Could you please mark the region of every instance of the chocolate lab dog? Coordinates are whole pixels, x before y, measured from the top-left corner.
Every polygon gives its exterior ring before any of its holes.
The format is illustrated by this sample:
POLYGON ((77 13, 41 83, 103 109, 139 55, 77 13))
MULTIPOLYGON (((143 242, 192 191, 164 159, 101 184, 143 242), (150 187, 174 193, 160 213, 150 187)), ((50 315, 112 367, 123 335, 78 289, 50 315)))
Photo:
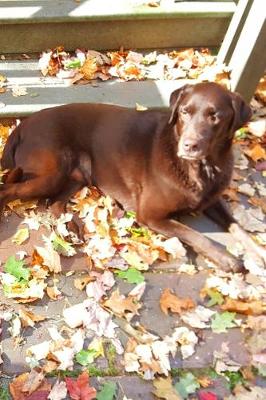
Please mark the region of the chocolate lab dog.
MULTIPOLYGON (((0 186, 0 211, 9 202, 16 199, 49 198, 53 204, 54 211, 63 213, 68 199, 85 185, 96 185, 103 193, 108 194, 126 209, 137 211, 137 221, 168 237, 175 236, 225 269, 239 270, 239 262, 222 248, 199 233, 180 223, 175 218, 178 214, 207 210, 212 204, 216 205, 219 197, 230 181, 233 167, 233 160, 231 148, 234 132, 248 121, 251 115, 250 108, 239 95, 230 92, 215 83, 201 83, 194 85, 187 85, 173 92, 170 99, 170 111, 162 111, 150 110, 141 112, 117 106, 96 104, 71 104, 43 110, 22 121, 10 136, 5 147, 1 163, 2 168, 10 171, 4 184, 0 186)), ((226 214, 227 226, 234 221, 226 214)), ((225 221, 224 213, 221 220, 225 221)))

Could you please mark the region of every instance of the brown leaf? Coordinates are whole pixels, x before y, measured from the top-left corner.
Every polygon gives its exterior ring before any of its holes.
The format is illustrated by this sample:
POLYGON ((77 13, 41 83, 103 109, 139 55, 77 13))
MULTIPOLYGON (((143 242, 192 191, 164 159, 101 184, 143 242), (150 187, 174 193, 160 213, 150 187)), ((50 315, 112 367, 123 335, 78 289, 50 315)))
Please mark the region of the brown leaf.
POLYGON ((121 317, 124 317, 128 320, 132 319, 133 315, 138 315, 138 311, 141 307, 141 304, 132 296, 125 297, 125 296, 120 294, 118 289, 114 291, 113 291, 109 299, 104 302, 105 307, 106 307, 110 309, 117 315, 121 317))
POLYGON ((235 300, 228 297, 223 305, 221 305, 221 309, 225 311, 235 312, 246 315, 260 315, 266 312, 266 305, 261 302, 262 301, 256 300, 248 302, 247 302, 239 300, 235 300))
POLYGON ((235 201, 239 202, 239 197, 237 193, 237 190, 231 187, 230 187, 225 190, 224 190, 222 194, 223 196, 224 197, 230 201, 235 201))
MULTIPOLYGON (((46 400, 51 390, 51 386, 46 379, 43 380, 36 390, 33 391, 30 389, 31 394, 23 392, 23 387, 28 384, 30 378, 30 373, 23 373, 14 379, 9 385, 10 392, 12 396, 13 400, 46 400)), ((35 380, 35 384, 36 386, 36 382, 35 380)))
POLYGON ((156 379, 153 381, 153 385, 156 389, 152 393, 157 397, 161 399, 170 400, 181 400, 181 398, 176 391, 172 385, 172 382, 170 377, 166 377, 168 378, 160 378, 156 379))
POLYGON ((190 298, 179 298, 175 295, 171 293, 170 289, 166 288, 163 292, 160 299, 160 306, 162 311, 167 315, 168 315, 168 309, 174 313, 176 313, 180 314, 182 311, 192 309, 196 307, 196 305, 194 301, 190 298))
POLYGON ((214 382, 209 378, 211 377, 205 376, 200 376, 202 377, 198 377, 197 380, 201 387, 206 388, 210 386, 214 382))
POLYGON ((264 198, 254 197, 250 197, 248 201, 249 203, 253 204, 253 205, 261 208, 264 213, 266 213, 266 200, 264 198))
POLYGON ((80 277, 75 279, 74 281, 74 285, 78 290, 83 291, 86 286, 89 282, 92 282, 96 280, 96 278, 92 276, 88 275, 84 275, 80 277))
POLYGON ((57 286, 53 285, 55 286, 49 287, 46 288, 47 294, 48 295, 50 299, 55 301, 62 297, 62 293, 60 291, 57 287, 57 286))
POLYGON ((23 393, 27 393, 29 395, 36 391, 37 389, 41 384, 44 379, 44 375, 43 372, 37 372, 36 370, 32 370, 27 377, 27 378, 23 385, 21 390, 23 393))
POLYGON ((25 310, 21 309, 19 311, 19 316, 21 320, 23 328, 24 327, 29 327, 27 326, 33 327, 36 322, 44 321, 46 318, 47 317, 35 314, 29 310, 23 309, 25 310))
POLYGON ((266 160, 266 151, 259 143, 256 144, 250 148, 246 148, 243 150, 245 154, 249 156, 254 162, 256 162, 260 160, 266 160))
POLYGON ((87 58, 85 62, 81 68, 80 69, 80 74, 81 72, 86 80, 90 80, 93 79, 96 72, 98 68, 97 66, 96 59, 94 58, 87 58))

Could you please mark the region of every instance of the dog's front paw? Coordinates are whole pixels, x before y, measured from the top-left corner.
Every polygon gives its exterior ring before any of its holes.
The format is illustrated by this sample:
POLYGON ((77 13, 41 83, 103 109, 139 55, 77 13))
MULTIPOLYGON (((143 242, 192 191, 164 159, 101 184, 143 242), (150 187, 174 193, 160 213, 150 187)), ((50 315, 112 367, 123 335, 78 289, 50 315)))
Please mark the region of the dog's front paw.
POLYGON ((232 256, 225 254, 227 255, 222 255, 219 261, 219 265, 223 271, 228 272, 241 273, 245 273, 246 271, 245 266, 244 268, 244 263, 240 260, 232 256))

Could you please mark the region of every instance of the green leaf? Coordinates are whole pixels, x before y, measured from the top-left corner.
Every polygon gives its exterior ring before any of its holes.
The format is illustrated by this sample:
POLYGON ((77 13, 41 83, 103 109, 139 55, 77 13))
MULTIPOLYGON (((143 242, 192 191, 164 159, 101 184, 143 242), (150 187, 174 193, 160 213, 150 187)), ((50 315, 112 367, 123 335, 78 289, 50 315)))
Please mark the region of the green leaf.
POLYGON ((243 127, 239 129, 235 132, 235 139, 238 140, 245 139, 248 135, 248 129, 247 127, 243 127))
POLYGON ((66 63, 64 64, 66 65, 64 65, 66 69, 71 69, 80 68, 81 66, 81 61, 79 59, 75 59, 70 61, 66 63))
POLYGON ((97 351, 93 349, 89 349, 91 350, 82 350, 77 353, 75 357, 76 361, 80 364, 84 366, 86 366, 89 364, 93 363, 97 355, 97 351))
POLYGON ((100 392, 97 394, 96 399, 99 400, 113 400, 115 396, 116 392, 116 383, 112 382, 105 382, 100 392))
POLYGON ((210 298, 210 299, 207 304, 207 307, 211 307, 218 304, 219 305, 221 305, 224 301, 224 299, 221 293, 214 289, 207 289, 207 294, 210 298))
POLYGON ((216 333, 228 332, 227 331, 228 328, 232 328, 236 326, 236 324, 234 321, 236 314, 236 313, 227 312, 227 311, 223 313, 216 313, 212 319, 211 326, 212 331, 216 333))
POLYGON ((136 212, 132 211, 126 211, 124 215, 125 218, 136 218, 136 212))
POLYGON ((1 384, 0 391, 0 400, 10 400, 11 398, 11 396, 10 396, 8 388, 5 386, 4 388, 1 384))
POLYGON ((137 284, 142 282, 145 280, 143 275, 142 275, 140 271, 135 268, 131 267, 132 268, 128 268, 128 270, 124 271, 118 271, 116 272, 119 278, 126 280, 129 283, 135 283, 137 284))
POLYGON ((184 374, 184 376, 180 378, 179 382, 176 383, 175 388, 180 395, 185 399, 187 398, 189 394, 193 393, 198 389, 200 388, 200 385, 197 380, 195 376, 190 372, 184 374))
POLYGON ((150 238, 150 234, 148 229, 144 227, 132 227, 128 229, 128 232, 132 234, 133 237, 141 237, 150 238))
POLYGON ((230 390, 232 390, 238 385, 243 385, 247 384, 247 382, 244 378, 240 371, 235 371, 237 372, 231 371, 225 371, 224 374, 228 379, 229 381, 229 386, 230 390))
POLYGON ((24 267, 24 262, 21 260, 16 260, 14 256, 10 256, 12 257, 9 257, 4 266, 4 272, 6 272, 12 275, 18 279, 18 280, 23 279, 26 281, 28 281, 30 276, 30 273, 28 269, 24 267))
POLYGON ((70 243, 59 237, 58 235, 54 234, 53 233, 53 238, 52 242, 54 250, 63 255, 64 256, 72 256, 76 254, 76 252, 70 243))

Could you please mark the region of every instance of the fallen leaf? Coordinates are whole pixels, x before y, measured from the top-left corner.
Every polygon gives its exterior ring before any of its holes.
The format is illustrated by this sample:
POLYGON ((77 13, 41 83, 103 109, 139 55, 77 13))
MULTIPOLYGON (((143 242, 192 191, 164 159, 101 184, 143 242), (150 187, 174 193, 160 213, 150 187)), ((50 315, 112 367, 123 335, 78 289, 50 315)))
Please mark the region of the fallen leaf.
POLYGON ((198 389, 200 388, 200 384, 198 382, 196 378, 191 372, 188 372, 184 374, 174 386, 178 393, 180 394, 181 398, 185 398, 185 400, 188 396, 188 395, 193 393, 198 389))
POLYGON ((148 108, 138 103, 136 103, 136 110, 139 111, 146 111, 148 108))
POLYGON ((132 319, 134 315, 138 315, 138 311, 141 307, 141 305, 136 299, 134 296, 130 296, 126 297, 125 296, 120 294, 118 289, 114 291, 113 291, 109 299, 104 302, 105 307, 109 308, 110 309, 117 315, 121 317, 125 317, 128 321, 132 319))
POLYGON ((201 377, 197 377, 197 380, 201 387, 206 388, 213 384, 213 383, 212 379, 208 376, 199 376, 201 377))
POLYGON ((260 207, 265 214, 266 214, 266 202, 265 198, 251 197, 250 197, 248 201, 248 202, 257 207, 260 207))
POLYGON ((74 285, 78 290, 83 291, 88 283, 95 281, 96 277, 88 275, 84 275, 79 278, 74 279, 74 285))
POLYGON ((43 261, 43 265, 47 266, 51 272, 53 272, 57 273, 61 272, 61 266, 60 257, 58 253, 53 249, 53 246, 51 242, 46 242, 46 246, 45 247, 35 246, 35 249, 43 261))
POLYGON ((197 393, 199 400, 218 400, 218 396, 214 393, 209 391, 200 391, 197 393))
POLYGON ((12 94, 14 97, 18 97, 23 96, 28 94, 26 87, 18 86, 13 86, 12 89, 12 94))
POLYGON ((129 268, 125 271, 117 271, 116 273, 118 277, 125 280, 129 283, 135 283, 137 284, 142 282, 145 280, 144 277, 139 270, 136 269, 132 267, 130 268, 129 268))
POLYGON ((96 398, 96 393, 97 395, 96 389, 90 386, 89 383, 89 377, 88 373, 85 371, 80 374, 76 380, 66 377, 65 380, 68 392, 72 400, 91 400, 96 398))
POLYGON ((182 321, 194 328, 205 329, 203 328, 208 328, 210 327, 209 322, 210 322, 210 318, 215 314, 215 311, 209 309, 203 306, 199 305, 193 310, 188 312, 182 313, 180 317, 181 317, 182 321))
POLYGON ((244 183, 240 185, 239 185, 237 189, 238 191, 239 192, 248 196, 254 196, 255 192, 254 186, 253 188, 249 183, 244 183))
POLYGON ((98 68, 97 65, 95 58, 87 58, 83 65, 80 69, 80 73, 83 74, 84 78, 84 79, 89 80, 94 79, 95 74, 98 68))
POLYGON ((23 392, 23 388, 24 384, 27 384, 30 374, 31 373, 24 373, 13 379, 13 380, 9 385, 10 392, 14 400, 47 400, 48 394, 50 393, 51 387, 47 380, 43 380, 41 384, 38 386, 37 390, 31 393, 31 394, 23 392))
POLYGON ((29 395, 36 391, 43 381, 44 380, 44 376, 43 372, 37 372, 36 370, 32 370, 29 374, 21 389, 23 393, 27 393, 27 395, 29 395))
POLYGON ((25 266, 24 261, 20 260, 16 260, 14 256, 10 256, 7 260, 4 266, 4 271, 12 275, 18 279, 18 280, 23 279, 26 281, 28 281, 30 276, 30 272, 29 271, 25 266))
POLYGON ((29 230, 26 228, 20 228, 12 238, 12 242, 16 244, 20 245, 26 241, 29 237, 29 230))
POLYGON ((256 144, 250 148, 247 148, 243 149, 244 153, 250 157, 254 162, 256 162, 260 160, 266 160, 266 152, 265 148, 261 147, 263 146, 257 143, 258 144, 256 144))
POLYGON ((218 333, 227 332, 228 327, 229 328, 232 328, 236 326, 235 319, 235 313, 231 313, 227 311, 226 312, 219 314, 220 313, 216 313, 212 319, 211 324, 211 328, 214 333, 218 333))
POLYGON ((168 310, 173 311, 171 312, 181 314, 182 311, 192 309, 196 307, 196 305, 194 301, 190 298, 179 298, 175 295, 171 293, 170 289, 166 288, 168 289, 164 289, 162 294, 160 298, 160 306, 162 311, 167 315, 168 315, 168 310))
POLYGON ((24 327, 29 327, 27 326, 34 327, 35 323, 38 322, 44 321, 46 318, 45 316, 38 315, 34 313, 29 310, 24 309, 20 309, 19 312, 19 318, 21 319, 23 328, 24 327))
POLYGON ((170 400, 182 400, 182 399, 178 394, 175 389, 172 385, 172 382, 170 377, 166 377, 168 378, 160 378, 156 379, 153 381, 153 385, 155 389, 152 393, 157 397, 161 399, 170 400))
POLYGON ((51 300, 55 301, 61 298, 62 297, 62 293, 61 292, 57 287, 56 285, 52 286, 47 286, 46 290, 47 294, 51 300))
POLYGON ((115 398, 116 392, 116 383, 114 382, 106 382, 102 387, 100 392, 97 394, 96 399, 99 400, 112 400, 115 398))
POLYGON ((260 118, 262 119, 258 119, 255 121, 250 121, 247 125, 248 131, 253 135, 260 138, 261 136, 262 138, 266 131, 266 119, 264 118, 260 118))
POLYGON ((48 397, 49 400, 63 400, 66 398, 67 394, 67 390, 66 383, 63 381, 59 382, 58 380, 54 385, 48 397))
POLYGON ((222 310, 227 311, 234 312, 246 315, 260 315, 266 312, 266 304, 259 300, 246 302, 244 301, 227 298, 225 302, 221 307, 222 310))

